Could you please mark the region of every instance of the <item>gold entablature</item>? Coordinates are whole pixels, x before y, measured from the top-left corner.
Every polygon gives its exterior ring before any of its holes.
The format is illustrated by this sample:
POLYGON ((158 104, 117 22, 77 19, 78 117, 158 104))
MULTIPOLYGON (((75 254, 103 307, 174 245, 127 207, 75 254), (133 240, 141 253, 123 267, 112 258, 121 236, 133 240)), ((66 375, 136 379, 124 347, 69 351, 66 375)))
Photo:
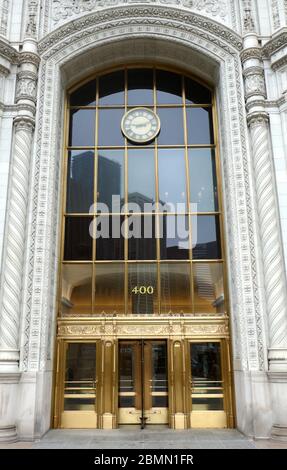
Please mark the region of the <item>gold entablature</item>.
POLYGON ((81 337, 89 338, 112 337, 138 338, 145 337, 170 337, 175 336, 186 337, 193 336, 206 337, 210 336, 214 337, 229 338, 228 318, 224 317, 211 319, 210 317, 204 321, 201 317, 200 321, 197 319, 185 321, 183 320, 161 320, 151 319, 148 325, 145 319, 134 319, 122 321, 122 319, 83 320, 81 321, 73 319, 60 320, 58 328, 58 337, 62 338, 81 337))

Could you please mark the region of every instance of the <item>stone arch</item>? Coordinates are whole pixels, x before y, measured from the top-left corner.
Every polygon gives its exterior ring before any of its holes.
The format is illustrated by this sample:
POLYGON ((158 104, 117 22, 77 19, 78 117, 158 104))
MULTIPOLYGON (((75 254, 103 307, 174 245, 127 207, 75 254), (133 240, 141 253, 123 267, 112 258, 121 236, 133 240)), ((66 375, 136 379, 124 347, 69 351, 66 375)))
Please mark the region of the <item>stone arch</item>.
MULTIPOLYGON (((245 112, 240 60, 241 38, 224 26, 195 14, 168 7, 147 5, 143 7, 124 6, 106 10, 71 21, 44 38, 39 45, 41 59, 38 92, 38 117, 32 161, 29 228, 26 244, 26 262, 21 340, 21 371, 38 374, 41 386, 37 387, 38 403, 43 404, 51 390, 53 341, 55 318, 59 229, 59 204, 61 189, 61 154, 63 134, 63 113, 66 88, 91 72, 126 62, 152 61, 169 64, 207 80, 215 88, 218 108, 220 150, 224 200, 231 315, 235 369, 241 372, 265 370, 266 360, 264 330, 262 315, 264 308, 258 287, 258 274, 256 244, 257 228, 252 216, 255 205, 253 198, 251 168, 245 112)), ((249 425, 239 421, 239 427, 247 429, 249 425)), ((242 407, 246 406, 242 397, 242 407)))

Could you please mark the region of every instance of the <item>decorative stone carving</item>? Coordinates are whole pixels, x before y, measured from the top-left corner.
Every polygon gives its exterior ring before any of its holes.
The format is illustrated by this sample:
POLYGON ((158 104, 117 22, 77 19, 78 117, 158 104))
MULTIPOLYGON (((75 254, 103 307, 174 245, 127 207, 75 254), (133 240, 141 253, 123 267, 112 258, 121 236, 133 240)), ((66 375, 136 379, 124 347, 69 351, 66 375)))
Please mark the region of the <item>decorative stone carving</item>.
POLYGON ((272 0, 272 5, 271 3, 272 11, 273 26, 275 30, 279 28, 280 28, 280 18, 279 9, 278 0, 272 0))
POLYGON ((37 75, 33 73, 25 71, 24 72, 20 72, 17 76, 16 97, 16 102, 17 102, 22 99, 27 99, 36 102, 37 84, 37 75))
POLYGON ((252 6, 252 0, 243 0, 243 4, 244 16, 243 20, 244 26, 244 31, 246 32, 250 32, 254 31, 255 27, 253 15, 252 6))
POLYGON ((30 37, 35 38, 37 34, 37 16, 38 4, 38 0, 29 0, 28 5, 28 16, 26 28, 26 37, 30 37))
POLYGON ((13 160, 11 182, 10 203, 8 215, 7 230, 8 235, 5 256, 3 284, 3 288, 2 311, 0 329, 0 349, 9 350, 17 350, 19 346, 18 343, 20 319, 20 305, 21 299, 22 277, 25 245, 26 223, 27 202, 29 183, 29 177, 30 159, 32 135, 34 124, 33 120, 26 117, 15 118, 14 125, 15 130, 13 160))
POLYGON ((286 347, 287 343, 287 303, 284 267, 282 261, 280 234, 278 223, 277 202, 274 187, 272 162, 270 153, 269 130, 269 118, 267 113, 263 112, 252 112, 248 117, 248 123, 250 127, 253 156, 254 171, 259 215, 265 278, 266 297, 269 323, 270 347, 286 347))
POLYGON ((263 73, 261 73, 257 74, 251 73, 245 77, 245 90, 247 99, 250 95, 255 95, 266 96, 265 81, 263 73))
POLYGON ((52 17, 55 24, 59 22, 81 14, 90 12, 97 9, 101 9, 113 6, 139 3, 168 5, 172 6, 175 5, 196 10, 200 12, 209 14, 214 17, 220 17, 221 19, 225 19, 228 13, 226 0, 63 0, 53 0, 53 10, 52 17))
POLYGON ((8 17, 10 4, 10 0, 2 0, 0 7, 0 34, 4 36, 6 36, 7 32, 8 21, 8 17))

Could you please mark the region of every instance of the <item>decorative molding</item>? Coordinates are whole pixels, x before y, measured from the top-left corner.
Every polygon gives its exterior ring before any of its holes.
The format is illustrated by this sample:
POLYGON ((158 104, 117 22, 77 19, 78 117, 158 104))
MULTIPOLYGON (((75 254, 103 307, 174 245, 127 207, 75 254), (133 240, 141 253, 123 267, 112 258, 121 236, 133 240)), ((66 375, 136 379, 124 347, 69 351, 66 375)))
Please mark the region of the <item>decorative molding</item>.
POLYGON ((266 97, 265 79, 263 73, 250 73, 247 75, 245 75, 245 86, 246 98, 257 95, 266 97))
POLYGON ((286 66, 287 64, 287 52, 286 55, 271 63, 271 67, 273 71, 276 71, 286 66))
POLYGON ((247 60, 254 59, 262 60, 262 49, 258 47, 250 47, 252 48, 247 48, 242 51, 241 51, 240 55, 242 63, 246 62, 247 60))
POLYGON ((268 58, 270 58, 274 52, 275 52, 281 48, 286 46, 287 42, 287 27, 283 27, 278 33, 275 33, 271 40, 270 40, 263 46, 262 51, 264 56, 268 58))
POLYGON ((253 11, 252 4, 252 0, 243 0, 243 10, 244 14, 243 19, 243 28, 245 33, 251 32, 255 31, 255 25, 253 11))
POLYGON ((176 6, 194 10, 204 14, 207 14, 215 18, 219 18, 226 21, 228 14, 227 0, 63 0, 53 0, 52 13, 52 17, 54 24, 65 21, 85 13, 89 13, 96 10, 101 10, 110 7, 115 7, 120 5, 141 4, 155 5, 156 4, 170 6, 176 6))
POLYGON ((19 62, 19 52, 13 47, 1 39, 0 40, 0 56, 7 60, 11 63, 14 64, 18 64, 19 62))
POLYGON ((217 23, 208 18, 174 8, 163 8, 160 4, 156 7, 132 7, 128 6, 124 8, 120 7, 88 15, 82 18, 75 19, 71 27, 70 23, 64 25, 51 33, 39 42, 38 51, 41 56, 49 49, 53 49, 52 53, 54 54, 55 45, 64 39, 66 40, 80 31, 82 38, 91 33, 88 28, 92 27, 96 29, 107 30, 113 27, 119 26, 119 21, 122 26, 130 24, 135 17, 143 25, 148 24, 153 25, 168 24, 168 20, 175 26, 180 29, 185 30, 187 25, 190 27, 194 27, 210 33, 224 41, 239 51, 242 49, 242 38, 235 32, 223 25, 217 23), (178 21, 177 25, 174 23, 178 21))
POLYGON ((36 66, 38 69, 40 62, 40 58, 37 53, 30 52, 24 51, 26 52, 21 52, 19 56, 19 64, 24 64, 22 63, 28 64, 32 64, 36 66))
POLYGON ((1 64, 0 65, 0 75, 4 76, 4 77, 8 76, 10 72, 9 68, 6 67, 1 64))
POLYGON ((27 22, 26 26, 25 35, 27 37, 36 38, 37 36, 37 22, 38 4, 38 0, 29 0, 28 3, 27 22))

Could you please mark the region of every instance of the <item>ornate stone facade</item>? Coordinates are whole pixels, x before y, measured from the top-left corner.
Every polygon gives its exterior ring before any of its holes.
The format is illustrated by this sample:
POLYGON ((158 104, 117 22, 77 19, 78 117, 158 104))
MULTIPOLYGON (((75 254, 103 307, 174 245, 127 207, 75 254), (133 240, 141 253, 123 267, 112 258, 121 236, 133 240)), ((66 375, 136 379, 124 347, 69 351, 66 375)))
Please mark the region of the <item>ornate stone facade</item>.
MULTIPOLYGON (((10 2, 0 2, 1 31, 0 68, 2 92, 0 96, 0 126, 10 126, 10 142, 5 151, 11 156, 11 169, 7 183, 5 205, 7 213, 0 236, 3 246, 0 303, 0 399, 7 404, 6 411, 0 420, 0 427, 7 429, 7 439, 14 440, 16 435, 28 439, 39 437, 49 428, 50 403, 54 350, 57 281, 61 183, 62 167, 60 158, 63 138, 63 107, 65 91, 69 86, 93 72, 127 62, 165 62, 209 81, 216 91, 224 201, 230 300, 231 339, 233 348, 237 426, 246 434, 259 437, 269 437, 272 429, 285 428, 287 419, 282 402, 274 402, 273 396, 285 396, 287 383, 287 326, 286 297, 287 219, 284 189, 279 182, 287 178, 287 164, 282 127, 286 122, 287 104, 273 84, 286 73, 286 37, 279 0, 272 1, 273 29, 269 31, 255 4, 257 0, 163 0, 67 1, 45 0, 27 2, 27 8, 18 13, 25 28, 12 27, 10 2), (10 396, 19 401, 19 408, 12 408, 10 396), (261 33, 270 39, 260 43, 257 38, 261 33), (20 418, 29 414, 29 423, 20 418), (37 400, 38 406, 36 410, 31 400, 37 400)), ((170 319, 152 325, 142 324, 138 330, 131 318, 119 321, 94 319, 91 324, 77 325, 64 319, 59 326, 59 336, 83 335, 103 337, 149 335, 171 338, 208 335, 227 337, 230 331, 225 321, 205 326, 193 320, 170 319)), ((6 144, 0 133, 0 146, 6 144)))

